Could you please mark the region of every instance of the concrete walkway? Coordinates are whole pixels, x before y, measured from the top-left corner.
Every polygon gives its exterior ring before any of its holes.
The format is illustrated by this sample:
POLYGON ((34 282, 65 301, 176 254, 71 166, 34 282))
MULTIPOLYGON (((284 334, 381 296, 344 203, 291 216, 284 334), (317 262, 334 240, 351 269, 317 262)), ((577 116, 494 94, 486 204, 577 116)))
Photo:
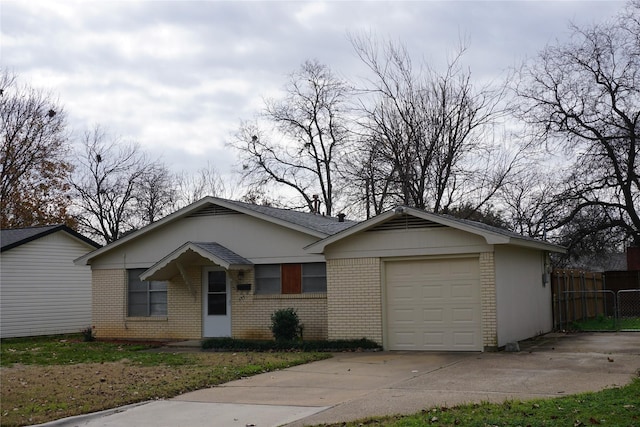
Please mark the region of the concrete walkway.
POLYGON ((400 413, 410 414, 431 407, 473 402, 552 397, 626 384, 640 373, 640 333, 573 334, 553 334, 521 344, 521 353, 440 353, 406 352, 340 353, 331 359, 264 374, 185 394, 170 400, 134 405, 117 410, 49 423, 48 426, 137 426, 141 427, 184 426, 255 426, 262 427, 286 425, 292 427, 353 420, 366 417, 400 413))

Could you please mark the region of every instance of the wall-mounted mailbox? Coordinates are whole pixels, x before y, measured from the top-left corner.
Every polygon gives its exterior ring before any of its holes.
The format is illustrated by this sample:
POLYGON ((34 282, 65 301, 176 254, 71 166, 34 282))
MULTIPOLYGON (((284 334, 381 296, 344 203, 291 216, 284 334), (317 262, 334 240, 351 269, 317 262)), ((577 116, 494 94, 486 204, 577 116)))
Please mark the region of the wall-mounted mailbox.
POLYGON ((237 284, 237 290, 240 291, 250 291, 251 289, 251 284, 237 284))

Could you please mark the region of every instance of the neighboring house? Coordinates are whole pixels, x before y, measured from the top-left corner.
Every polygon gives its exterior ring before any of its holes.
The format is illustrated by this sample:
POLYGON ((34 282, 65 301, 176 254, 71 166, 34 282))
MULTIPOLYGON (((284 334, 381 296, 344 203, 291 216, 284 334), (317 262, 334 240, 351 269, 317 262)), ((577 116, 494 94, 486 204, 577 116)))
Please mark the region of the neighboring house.
POLYGON ((45 226, 14 229, 3 229, 0 233, 1 252, 0 257, 0 334, 1 338, 57 334, 79 332, 83 329, 91 326, 91 270, 85 266, 76 266, 73 261, 77 258, 101 246, 64 225, 45 226))
POLYGON ((552 330, 549 252, 564 252, 564 248, 477 223, 401 207, 360 223, 312 214, 207 197, 123 238, 76 260, 77 265, 91 265, 93 288, 93 324, 98 337, 145 339, 199 339, 205 337, 228 336, 247 339, 270 338, 270 315, 279 308, 295 308, 304 326, 304 339, 372 339, 390 350, 444 350, 483 351, 552 330))

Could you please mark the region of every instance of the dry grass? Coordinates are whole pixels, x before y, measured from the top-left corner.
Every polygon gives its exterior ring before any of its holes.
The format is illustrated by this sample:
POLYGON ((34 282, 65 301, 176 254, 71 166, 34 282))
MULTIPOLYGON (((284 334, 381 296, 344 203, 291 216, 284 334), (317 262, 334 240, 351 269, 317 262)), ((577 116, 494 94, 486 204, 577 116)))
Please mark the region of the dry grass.
POLYGON ((126 359, 97 363, 86 363, 42 365, 27 365, 18 363, 0 368, 1 395, 0 424, 4 426, 17 426, 41 423, 70 416, 93 412, 142 401, 172 397, 185 392, 212 386, 250 375, 323 358, 322 354, 300 353, 189 353, 174 355, 181 362, 165 364, 166 355, 158 354, 159 364, 148 363, 155 356, 147 354, 143 362, 126 359))

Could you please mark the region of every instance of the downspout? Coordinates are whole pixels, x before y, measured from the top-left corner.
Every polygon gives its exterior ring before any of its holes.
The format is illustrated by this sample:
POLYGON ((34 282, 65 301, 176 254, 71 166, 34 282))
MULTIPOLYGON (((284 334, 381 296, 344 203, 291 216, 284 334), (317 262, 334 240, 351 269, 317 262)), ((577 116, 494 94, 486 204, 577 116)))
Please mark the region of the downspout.
POLYGON ((123 255, 123 271, 125 287, 125 298, 122 300, 124 301, 123 318, 124 329, 127 330, 128 328, 127 320, 128 314, 128 295, 129 297, 128 288, 128 275, 126 265, 126 252, 123 255))

